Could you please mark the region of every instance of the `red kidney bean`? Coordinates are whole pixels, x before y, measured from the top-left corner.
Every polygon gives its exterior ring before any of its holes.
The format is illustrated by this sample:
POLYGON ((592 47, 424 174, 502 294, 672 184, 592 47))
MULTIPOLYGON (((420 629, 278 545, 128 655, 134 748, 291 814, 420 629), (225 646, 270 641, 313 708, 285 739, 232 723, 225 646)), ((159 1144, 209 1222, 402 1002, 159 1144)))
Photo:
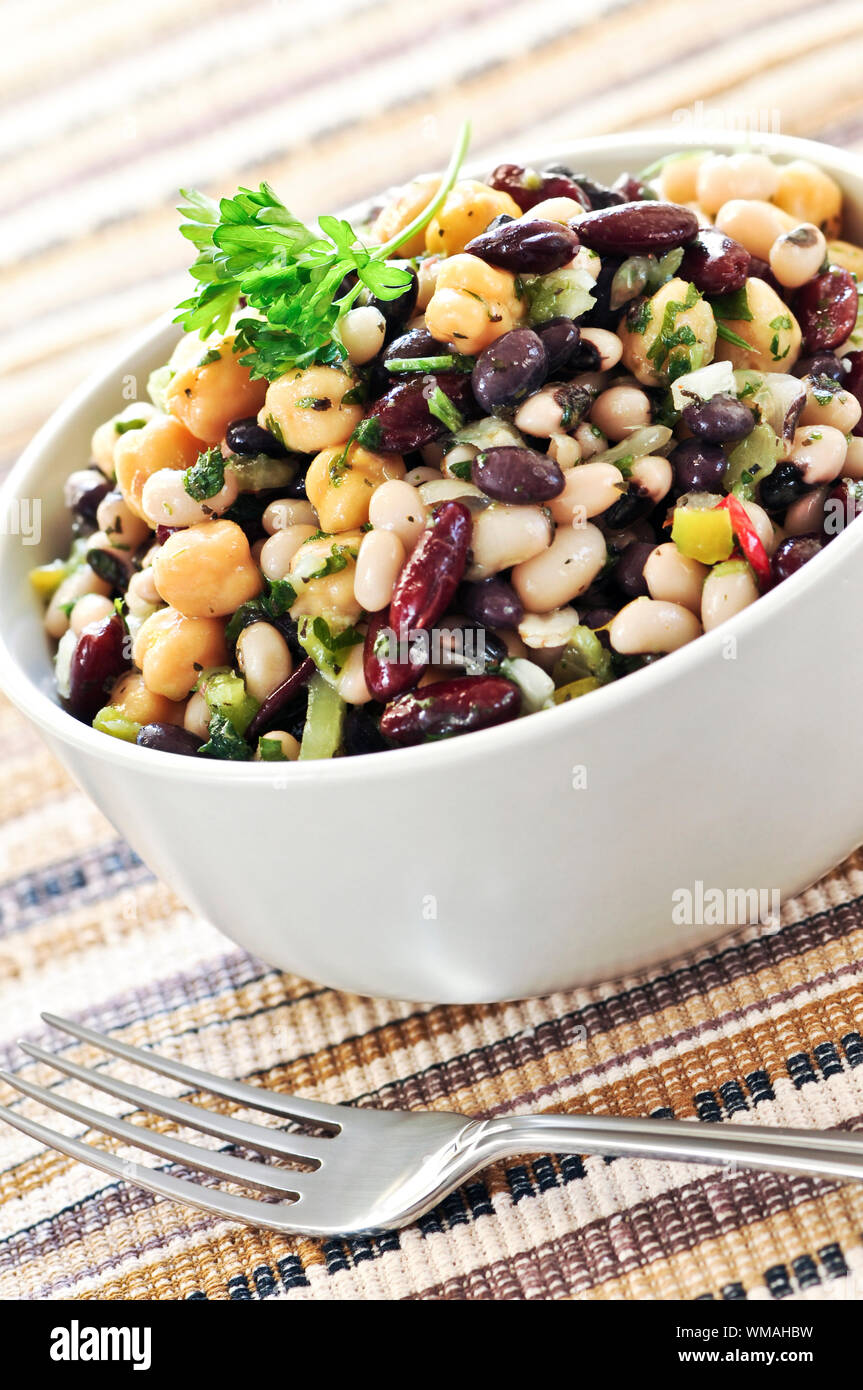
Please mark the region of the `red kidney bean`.
POLYGON ((571 225, 585 245, 602 254, 627 256, 636 253, 663 252, 690 242, 696 235, 699 229, 697 217, 691 210, 679 205, 657 201, 643 201, 626 203, 597 210, 572 220, 571 225))
POLYGON ((771 558, 771 577, 774 583, 783 581, 799 570, 822 550, 825 543, 821 537, 813 535, 806 535, 798 537, 789 537, 781 542, 771 558))
POLYGON ((563 473, 558 464, 547 455, 527 448, 512 445, 486 449, 473 459, 471 467, 472 480, 489 498, 508 503, 542 503, 557 496, 564 490, 565 482, 563 473))
POLYGON ((768 262, 752 254, 748 274, 749 278, 759 278, 771 286, 780 298, 788 302, 791 296, 791 290, 780 283, 774 274, 768 262))
POLYGON ((199 736, 179 726, 163 723, 155 722, 141 727, 135 742, 140 746, 170 753, 191 756, 198 756, 202 741, 199 736))
POLYGON ((276 717, 300 695, 316 670, 315 664, 312 658, 306 657, 284 682, 275 689, 261 705, 250 724, 247 733, 250 738, 255 738, 273 724, 276 717))
POLYGON ((468 412, 472 403, 470 377, 463 373, 452 372, 411 376, 396 383, 370 407, 369 416, 377 420, 381 430, 380 449, 401 453, 410 452, 432 442, 445 432, 445 427, 439 419, 429 411, 428 402, 431 393, 437 385, 461 411, 468 412))
POLYGON ((111 615, 83 629, 75 646, 70 669, 70 690, 68 705, 71 713, 80 720, 91 722, 97 711, 105 705, 108 693, 114 682, 131 663, 127 636, 123 622, 118 615, 111 615))
MULTIPOLYGON (((622 202, 638 201, 647 199, 654 200, 656 195, 642 180, 628 172, 623 172, 616 180, 610 192, 618 194, 622 202)), ((599 204, 593 203, 594 208, 599 204)))
POLYGON ((461 588, 457 605, 466 615, 485 626, 493 628, 516 628, 524 613, 523 606, 514 589, 508 581, 497 575, 481 581, 466 583, 461 588))
POLYGON ((693 402, 683 410, 683 420, 694 436, 700 440, 713 444, 718 444, 742 439, 752 432, 755 424, 754 412, 730 393, 718 393, 707 401, 693 402))
POLYGON ((472 531, 471 513, 464 504, 456 501, 447 501, 437 509, 430 527, 425 531, 401 572, 394 591, 390 607, 390 626, 398 632, 410 632, 429 628, 446 610, 466 569, 472 531))
MULTIPOLYGON (((843 384, 848 391, 853 394, 863 407, 863 351, 852 351, 847 354, 845 359, 849 365, 843 384)), ((863 435, 863 416, 854 428, 851 433, 858 437, 863 435)))
POLYGON ((457 678, 425 687, 422 691, 405 694, 386 708, 381 719, 381 732, 393 743, 404 746, 420 743, 428 739, 439 739, 496 725, 514 719, 520 711, 520 693, 515 684, 499 676, 480 675, 457 678))
POLYGON ((558 316, 537 326, 536 331, 541 340, 547 356, 547 369, 549 376, 569 364, 574 359, 580 345, 580 330, 577 324, 570 318, 558 316))
POLYGON ((510 221, 483 233, 466 244, 465 251, 492 265, 517 273, 547 274, 567 264, 578 252, 580 244, 577 235, 567 226, 551 221, 538 219, 534 221, 522 222, 510 221))
POLYGON ((156 529, 156 541, 158 545, 163 545, 168 538, 176 531, 185 528, 173 527, 163 524, 159 524, 156 529))
POLYGON ((262 454, 272 458, 283 458, 287 456, 287 450, 284 444, 268 430, 259 425, 255 417, 249 417, 232 421, 228 426, 226 432, 226 444, 231 452, 240 456, 254 456, 262 454))
POLYGON ((751 271, 752 256, 741 244, 714 228, 700 228, 685 250, 679 273, 680 277, 695 284, 698 290, 707 295, 730 293, 741 288, 751 271))
POLYGON ((64 501, 66 506, 86 521, 95 523, 99 504, 112 489, 112 485, 101 471, 95 468, 88 468, 71 474, 64 487, 64 501))
POLYGON ((542 339, 531 328, 518 328, 505 333, 481 353, 473 367, 471 382, 474 396, 482 408, 490 413, 506 406, 512 406, 524 399, 542 385, 548 373, 548 358, 542 339))
POLYGON ((857 283, 853 275, 842 267, 831 265, 825 272, 806 283, 798 292, 794 302, 794 311, 802 332, 804 351, 810 354, 837 347, 848 338, 856 323, 858 307, 857 283))
POLYGON ((804 479, 802 470, 791 461, 779 462, 773 471, 762 479, 758 493, 758 502, 770 513, 781 513, 795 501, 810 490, 804 479))
POLYGON ((385 703, 394 699, 417 684, 428 665, 424 652, 419 645, 410 642, 406 634, 405 640, 408 645, 408 661, 398 662, 389 652, 389 644, 392 640, 383 635, 387 630, 395 632, 395 640, 399 641, 399 632, 391 622, 388 610, 384 610, 370 617, 364 645, 363 661, 366 684, 373 698, 385 703))
POLYGON ((488 179, 489 186, 507 192, 524 213, 546 198, 568 197, 580 202, 587 210, 591 205, 585 192, 567 173, 551 170, 539 173, 514 164, 503 164, 496 167, 488 179))

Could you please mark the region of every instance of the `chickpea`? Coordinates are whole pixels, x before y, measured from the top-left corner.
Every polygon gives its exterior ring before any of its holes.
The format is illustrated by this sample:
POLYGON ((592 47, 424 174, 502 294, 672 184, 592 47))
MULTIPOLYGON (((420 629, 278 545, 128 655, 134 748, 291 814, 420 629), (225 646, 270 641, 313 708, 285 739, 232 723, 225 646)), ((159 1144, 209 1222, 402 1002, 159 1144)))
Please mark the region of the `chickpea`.
POLYGON ((795 430, 788 456, 803 472, 804 481, 811 485, 831 482, 841 474, 847 450, 846 438, 840 431, 828 425, 816 427, 810 426, 799 427, 795 430))
POLYGON ((322 566, 324 561, 332 552, 335 543, 344 546, 342 553, 346 561, 345 567, 331 574, 308 579, 291 608, 291 616, 296 619, 301 616, 330 616, 335 613, 350 622, 356 622, 362 612, 362 608, 355 598, 354 583, 356 564, 355 554, 358 550, 362 532, 352 532, 334 536, 312 537, 299 548, 292 561, 290 574, 305 579, 309 573, 322 566))
POLYGON ((716 215, 715 224, 718 229, 741 244, 752 254, 764 260, 768 259, 771 248, 778 237, 796 226, 797 221, 770 202, 752 199, 732 199, 722 205, 716 215))
POLYGON ((541 553, 515 566, 512 571, 512 583, 526 611, 540 614, 564 606, 577 598, 589 588, 605 564, 607 556, 605 539, 601 531, 588 521, 582 527, 562 527, 558 529, 549 547, 541 553))
POLYGON ((742 200, 769 200, 779 187, 780 179, 779 171, 766 156, 754 153, 741 153, 730 156, 714 155, 703 159, 697 169, 695 198, 707 215, 717 214, 722 205, 733 199, 742 200))
POLYGON ((759 596, 759 590, 749 566, 744 562, 730 562, 727 566, 719 565, 709 574, 704 582, 700 612, 704 631, 710 631, 754 602, 759 596))
POLYGON ((246 691, 256 700, 261 703, 291 676, 293 665, 292 657, 286 641, 277 628, 266 622, 257 622, 249 625, 241 630, 236 643, 236 654, 239 670, 244 675, 246 691))
MULTIPOLYGON (((150 528, 147 523, 132 512, 120 491, 116 490, 107 494, 100 503, 96 515, 96 522, 99 529, 105 534, 108 544, 113 548, 130 552, 138 548, 146 539, 150 532, 150 528)), ((172 476, 180 476, 172 471, 172 476)))
POLYGON ((751 319, 724 320, 725 327, 749 345, 746 349, 721 337, 716 344, 716 359, 730 361, 734 369, 789 373, 799 357, 801 346, 801 330, 794 315, 769 284, 757 277, 746 280, 745 290, 751 319))
POLYGON ((225 470, 223 485, 215 495, 199 502, 187 492, 184 485, 184 475, 175 469, 162 469, 151 475, 143 487, 141 506, 147 520, 154 529, 160 525, 175 527, 188 527, 220 515, 234 503, 239 493, 238 479, 234 471, 229 468, 225 470))
MULTIPOLYGON (((542 507, 531 505, 514 505, 493 503, 475 516, 471 540, 472 564, 465 577, 471 581, 487 577, 516 564, 528 561, 548 549, 552 538, 552 532, 548 517, 542 507)), ((548 603, 543 611, 558 605, 548 603)))
POLYGON ((120 676, 112 688, 106 703, 120 710, 128 720, 143 725, 156 722, 181 725, 184 721, 184 705, 148 689, 140 670, 131 670, 120 676))
MULTIPOLYGON (((301 746, 299 741, 292 734, 279 730, 268 731, 264 737, 269 741, 274 740, 279 742, 284 759, 288 761, 295 761, 299 758, 301 746)), ((254 755, 254 760, 261 760, 261 754, 257 750, 254 755)))
POLYGON ((354 592, 358 603, 368 612, 376 612, 386 607, 391 600, 395 585, 406 559, 405 547, 397 534, 391 530, 381 529, 367 533, 361 543, 354 578, 354 592))
MULTIPOLYGON (((133 660, 142 673, 144 682, 148 690, 171 701, 183 701, 196 684, 202 670, 228 664, 228 653, 224 635, 224 621, 214 617, 189 617, 169 606, 161 609, 145 620, 134 639, 133 660)), ((182 709, 176 722, 182 723, 182 709)))
MULTIPOLYGON (((438 192, 441 180, 436 176, 428 176, 414 180, 400 189, 394 198, 381 210, 371 228, 371 236, 377 242, 384 245, 410 224, 428 205, 438 192)), ((412 257, 420 255, 425 249, 425 227, 398 248, 397 254, 402 257, 412 257)))
POLYGON ((370 502, 375 489, 387 481, 404 478, 405 468, 401 456, 393 453, 381 454, 370 451, 353 442, 347 450, 337 447, 325 448, 314 459, 308 469, 305 485, 308 497, 317 514, 322 529, 327 532, 342 532, 360 527, 368 521, 370 502))
POLYGON ((672 278, 649 299, 635 306, 623 316, 618 327, 618 333, 623 345, 622 359, 625 366, 640 383, 649 386, 663 385, 673 370, 683 363, 687 370, 708 364, 713 359, 716 342, 716 325, 710 305, 700 296, 693 286, 678 278, 672 278), (661 334, 670 330, 676 334, 687 328, 695 338, 694 343, 682 343, 667 350, 662 347, 661 334))
POLYGON ((828 236, 838 233, 841 218, 842 192, 839 186, 831 176, 814 164, 806 160, 795 160, 780 168, 779 184, 772 197, 777 205, 796 220, 812 223, 822 228, 828 236))
POLYGON ((157 415, 141 429, 128 431, 119 438, 114 449, 114 459, 118 486, 131 512, 140 519, 145 519, 142 503, 144 485, 152 474, 163 469, 187 470, 195 463, 201 450, 201 443, 189 433, 185 426, 171 416, 157 415))
POLYGON ((74 603, 69 620, 71 629, 76 636, 80 636, 84 628, 114 614, 114 605, 109 597, 92 593, 84 595, 74 603))
POLYGON ((708 156, 703 152, 692 152, 673 157, 663 165, 659 181, 659 190, 662 198, 673 203, 685 205, 697 200, 697 182, 699 168, 708 156))
POLYGON ((386 333, 386 321, 383 314, 372 305, 365 305, 348 310, 339 323, 339 333, 343 345, 351 362, 359 365, 367 362, 376 356, 383 344, 386 333))
POLYGON ((445 260, 438 273, 435 291, 426 309, 426 326, 436 340, 447 343, 456 351, 471 354, 478 353, 516 325, 524 317, 525 305, 516 290, 516 276, 491 266, 473 255, 459 254, 445 260))
POLYGON ((710 572, 710 567, 682 554, 673 542, 667 542, 657 546, 646 559, 643 572, 650 598, 669 601, 689 609, 697 615, 701 612, 703 583, 710 572))
POLYGON ((306 453, 314 453, 325 448, 345 443, 362 418, 364 410, 359 402, 343 404, 343 397, 358 387, 358 380, 352 374, 331 366, 314 366, 288 373, 270 384, 263 407, 258 416, 259 423, 265 428, 273 424, 288 449, 306 453))
POLYGON ((609 639, 614 650, 622 654, 631 655, 670 652, 691 641, 702 633, 701 623, 689 609, 677 603, 640 596, 624 606, 608 624, 609 639))
POLYGON ((132 402, 116 415, 98 427, 92 436, 91 447, 91 456, 93 461, 110 481, 115 477, 114 450, 117 442, 124 434, 139 426, 139 422, 146 424, 158 414, 155 406, 149 402, 132 402))
POLYGON ((841 240, 828 240, 827 245, 827 257, 830 265, 837 265, 850 271, 856 276, 859 282, 863 282, 863 248, 841 240))
POLYGON ((448 194, 442 207, 428 225, 425 234, 425 247, 430 254, 441 253, 447 256, 453 256, 462 251, 469 241, 483 232, 498 215, 506 214, 514 218, 521 217, 521 210, 510 195, 474 180, 462 180, 455 185, 448 194))
POLYGON ((209 348, 198 339, 196 360, 184 370, 177 371, 166 387, 164 397, 167 411, 184 425, 194 437, 214 446, 223 438, 228 425, 233 420, 254 415, 262 408, 267 390, 266 380, 251 380, 249 369, 234 349, 235 337, 229 336, 217 340, 209 348))
POLYGON ((571 524, 579 519, 584 520, 602 513, 620 499, 624 485, 623 475, 613 463, 588 462, 579 464, 568 471, 563 491, 548 504, 553 519, 559 524, 571 524))
POLYGON ((316 525, 300 523, 277 531, 264 542, 259 553, 257 563, 267 579, 274 581, 287 578, 294 556, 305 541, 317 534, 320 528, 316 525))
POLYGON ((268 536, 295 525, 310 525, 317 529, 318 519, 310 502, 304 500, 285 498, 275 500, 269 504, 263 514, 262 525, 268 536))
POLYGON ((154 581, 161 597, 185 618, 214 618, 231 614, 243 603, 257 596, 263 587, 261 576, 252 559, 248 541, 242 529, 231 521, 218 520, 201 523, 173 533, 164 543, 154 563, 154 581))
POLYGON ((411 553, 425 528, 428 517, 428 512, 415 487, 403 479, 385 482, 373 492, 369 505, 369 519, 375 529, 392 531, 400 540, 407 554, 411 553))
POLYGON ((799 425, 808 426, 830 425, 846 435, 850 434, 861 419, 861 406, 857 398, 839 384, 828 380, 805 377, 803 383, 806 389, 806 400, 798 421, 799 425))
POLYGON ((590 412, 590 420, 611 440, 617 442, 623 440, 635 429, 649 424, 651 419, 651 405, 646 393, 635 386, 617 385, 604 390, 597 398, 590 412))
POLYGON ((44 619, 45 630, 49 636, 58 640, 69 630, 70 622, 66 607, 87 595, 93 594, 107 597, 111 592, 111 585, 98 576, 87 564, 80 566, 62 581, 49 602, 44 619))
POLYGON ((826 256, 826 241, 821 231, 811 223, 804 223, 778 237, 771 248, 769 256, 770 268, 780 284, 789 288, 798 288, 817 274, 826 256))

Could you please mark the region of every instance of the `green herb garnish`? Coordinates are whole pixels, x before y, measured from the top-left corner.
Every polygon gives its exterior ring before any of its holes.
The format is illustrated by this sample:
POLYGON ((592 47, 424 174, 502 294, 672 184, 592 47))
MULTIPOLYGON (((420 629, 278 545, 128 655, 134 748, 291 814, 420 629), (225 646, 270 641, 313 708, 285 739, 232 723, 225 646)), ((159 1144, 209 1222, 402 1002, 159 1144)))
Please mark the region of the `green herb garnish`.
POLYGON ((212 713, 210 720, 208 741, 198 749, 200 754, 218 759, 229 760, 249 760, 252 756, 251 748, 226 715, 219 713, 212 713))
POLYGON ((202 502, 218 494, 224 485, 225 460, 218 447, 212 447, 199 454, 196 462, 183 473, 184 491, 196 501, 202 502))
POLYGON ((429 413, 436 417, 450 433, 455 433, 464 426, 464 419, 461 413, 440 386, 436 385, 428 398, 428 407, 429 413))
POLYGON ((475 363, 475 358, 461 354, 443 354, 445 355, 411 358, 395 358, 388 360, 385 364, 388 371, 395 373, 428 372, 448 371, 471 372, 475 363))

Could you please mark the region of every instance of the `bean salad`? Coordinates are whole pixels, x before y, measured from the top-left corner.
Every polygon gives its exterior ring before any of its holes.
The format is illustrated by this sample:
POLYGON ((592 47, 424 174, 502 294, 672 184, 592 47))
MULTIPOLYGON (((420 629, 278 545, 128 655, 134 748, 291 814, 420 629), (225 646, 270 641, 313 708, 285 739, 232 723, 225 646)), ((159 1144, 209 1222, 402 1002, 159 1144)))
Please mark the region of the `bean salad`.
POLYGON ((483 180, 459 177, 465 131, 446 173, 402 187, 358 229, 335 217, 306 228, 265 184, 218 201, 185 193, 183 234, 195 245, 194 294, 177 309, 185 336, 148 382, 148 399, 129 404, 95 430, 90 458, 64 485, 73 530, 69 555, 34 570, 63 707, 104 734, 167 752, 214 759, 286 761, 371 753, 475 731, 583 697, 720 626, 813 558, 863 509, 863 322, 858 311, 863 249, 842 239, 842 192, 832 177, 804 159, 781 164, 750 148, 732 155, 686 151, 606 186, 576 168, 499 165, 483 180))

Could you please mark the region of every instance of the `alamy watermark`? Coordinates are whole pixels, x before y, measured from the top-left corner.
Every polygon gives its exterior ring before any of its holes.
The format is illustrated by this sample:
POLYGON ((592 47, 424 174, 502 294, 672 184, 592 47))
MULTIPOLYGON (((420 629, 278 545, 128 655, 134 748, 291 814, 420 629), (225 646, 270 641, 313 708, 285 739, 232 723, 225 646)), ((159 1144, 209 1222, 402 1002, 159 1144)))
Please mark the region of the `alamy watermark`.
POLYGON ((672 921, 674 925, 691 926, 695 925, 724 926, 760 925, 779 927, 782 897, 778 888, 708 887, 699 879, 690 887, 679 887, 672 892, 672 921))
POLYGON ((0 511, 0 535, 20 537, 24 545, 32 546, 40 542, 42 534, 42 504, 40 498, 19 498, 13 497, 6 500, 0 511))
POLYGON ((459 627, 409 630, 405 629, 381 628, 375 640, 374 651, 376 656, 400 665, 444 667, 452 666, 462 668, 469 674, 481 674, 486 668, 488 661, 485 628, 459 627))
POLYGON ((781 133, 782 117, 779 108, 764 108, 741 105, 719 106, 707 106, 703 100, 697 100, 689 106, 676 108, 672 114, 672 124, 677 127, 732 132, 745 136, 781 133))

